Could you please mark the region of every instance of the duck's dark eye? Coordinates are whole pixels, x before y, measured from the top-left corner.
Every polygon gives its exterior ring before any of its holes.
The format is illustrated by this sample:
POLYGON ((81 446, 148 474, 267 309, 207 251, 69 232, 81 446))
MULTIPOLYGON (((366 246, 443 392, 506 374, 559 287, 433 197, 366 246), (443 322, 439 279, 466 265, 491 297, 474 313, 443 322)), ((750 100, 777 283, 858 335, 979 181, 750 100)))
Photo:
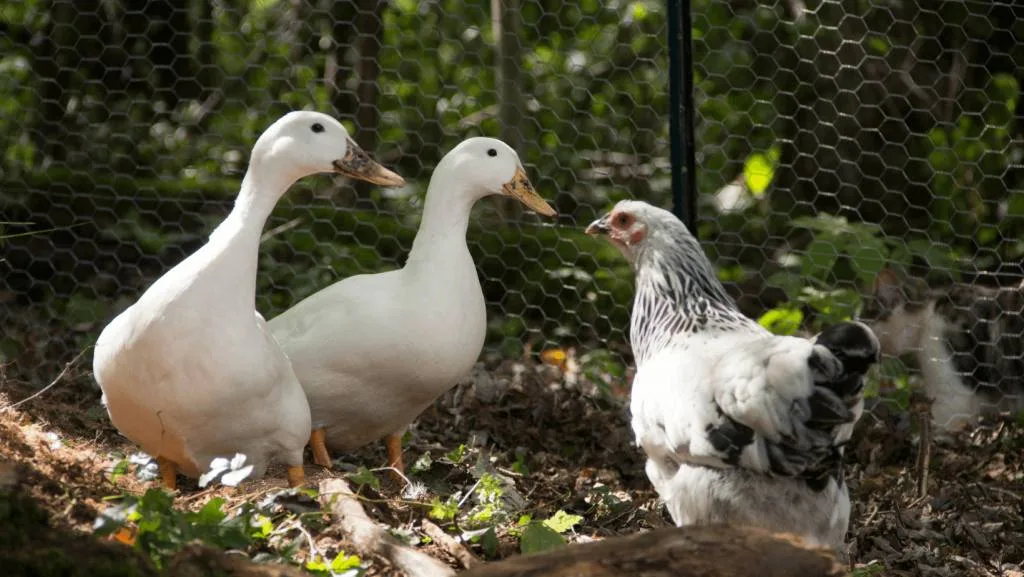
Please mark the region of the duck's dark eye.
POLYGON ((487 154, 491 157, 496 157, 497 155, 497 150, 492 148, 487 151, 487 154))
POLYGON ((311 127, 312 132, 316 133, 320 133, 324 132, 325 128, 324 127, 321 123, 314 123, 311 127))

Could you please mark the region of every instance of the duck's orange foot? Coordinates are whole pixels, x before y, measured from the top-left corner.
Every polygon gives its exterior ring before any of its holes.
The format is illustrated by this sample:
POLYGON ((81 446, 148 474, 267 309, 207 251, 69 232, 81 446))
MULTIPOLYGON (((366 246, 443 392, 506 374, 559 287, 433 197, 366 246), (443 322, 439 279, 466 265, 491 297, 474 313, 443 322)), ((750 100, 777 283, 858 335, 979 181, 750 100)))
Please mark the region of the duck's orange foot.
POLYGON ((157 456, 157 461, 161 477, 161 483, 163 487, 170 491, 176 490, 176 483, 177 465, 172 461, 163 457, 157 456))
POLYGON ((385 439, 387 448, 388 460, 388 465, 391 469, 388 472, 392 479, 403 484, 407 481, 404 475, 404 466, 402 444, 402 434, 390 434, 385 439))
POLYGON ((325 430, 322 428, 312 430, 309 443, 312 449, 314 462, 318 465, 330 469, 332 466, 332 462, 325 445, 325 430))
POLYGON ((304 468, 301 466, 293 466, 288 468, 287 475, 289 486, 294 488, 301 486, 305 483, 305 479, 304 468))

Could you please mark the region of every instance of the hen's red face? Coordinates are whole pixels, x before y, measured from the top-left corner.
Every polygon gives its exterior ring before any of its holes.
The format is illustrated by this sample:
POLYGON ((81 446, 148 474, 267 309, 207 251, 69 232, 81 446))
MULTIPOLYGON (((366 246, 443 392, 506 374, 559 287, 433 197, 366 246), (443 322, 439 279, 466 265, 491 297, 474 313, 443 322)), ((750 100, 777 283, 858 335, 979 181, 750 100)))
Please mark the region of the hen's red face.
POLYGON ((628 248, 636 245, 643 241, 647 233, 647 228, 645 224, 637 219, 633 213, 627 210, 615 209, 589 225, 585 232, 589 235, 605 235, 614 243, 623 248, 628 248))

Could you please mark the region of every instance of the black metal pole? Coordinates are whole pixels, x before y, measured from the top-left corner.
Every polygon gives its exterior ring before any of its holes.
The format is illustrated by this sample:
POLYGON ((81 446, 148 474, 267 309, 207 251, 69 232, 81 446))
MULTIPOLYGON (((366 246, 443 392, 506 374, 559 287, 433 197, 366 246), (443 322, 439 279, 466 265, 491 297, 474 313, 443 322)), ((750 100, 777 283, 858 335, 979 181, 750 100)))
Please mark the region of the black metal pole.
POLYGON ((685 223, 692 233, 696 234, 697 205, 693 89, 692 22, 690 0, 667 0, 669 51, 670 131, 670 158, 672 178, 673 213, 685 223))

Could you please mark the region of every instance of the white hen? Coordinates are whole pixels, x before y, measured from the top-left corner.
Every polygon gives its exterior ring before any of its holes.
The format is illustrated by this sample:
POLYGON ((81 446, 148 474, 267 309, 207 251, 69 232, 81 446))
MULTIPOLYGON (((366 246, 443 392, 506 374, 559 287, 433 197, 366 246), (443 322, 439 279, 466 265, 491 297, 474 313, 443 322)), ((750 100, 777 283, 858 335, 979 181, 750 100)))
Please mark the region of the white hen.
POLYGON ((164 486, 174 489, 176 469, 193 478, 208 469, 212 459, 242 453, 253 468, 251 477, 261 477, 270 458, 278 457, 288 465, 291 485, 303 482, 302 454, 311 430, 308 404, 289 362, 272 337, 262 316, 255 311, 257 256, 263 225, 279 199, 296 180, 315 173, 338 172, 379 184, 404 185, 402 178, 380 166, 352 141, 342 124, 325 114, 293 111, 272 124, 257 140, 233 210, 211 235, 209 242, 162 276, 131 306, 105 327, 96 345, 92 367, 114 426, 159 461, 164 486))
POLYGON ((312 412, 314 461, 325 467, 332 465, 327 448, 347 450, 387 437, 389 465, 401 471, 401 436, 407 426, 434 400, 470 372, 484 345, 486 325, 485 301, 476 268, 465 239, 472 206, 485 195, 510 195, 539 213, 551 216, 556 212, 534 191, 514 150, 499 140, 480 137, 464 140, 442 159, 434 171, 427 192, 420 226, 404 269, 346 278, 318 292, 269 322, 272 332, 289 357, 307 395, 312 412))
POLYGON ((632 425, 638 443, 648 455, 646 471, 677 525, 720 523, 746 524, 799 535, 812 544, 831 546, 842 554, 851 509, 842 467, 844 446, 862 412, 864 374, 879 358, 879 344, 873 333, 862 323, 844 322, 829 327, 814 339, 776 336, 739 312, 695 239, 672 213, 638 201, 622 201, 609 213, 589 226, 587 233, 607 235, 632 264, 636 277, 636 295, 632 314, 631 339, 637 367, 631 394, 632 425))

